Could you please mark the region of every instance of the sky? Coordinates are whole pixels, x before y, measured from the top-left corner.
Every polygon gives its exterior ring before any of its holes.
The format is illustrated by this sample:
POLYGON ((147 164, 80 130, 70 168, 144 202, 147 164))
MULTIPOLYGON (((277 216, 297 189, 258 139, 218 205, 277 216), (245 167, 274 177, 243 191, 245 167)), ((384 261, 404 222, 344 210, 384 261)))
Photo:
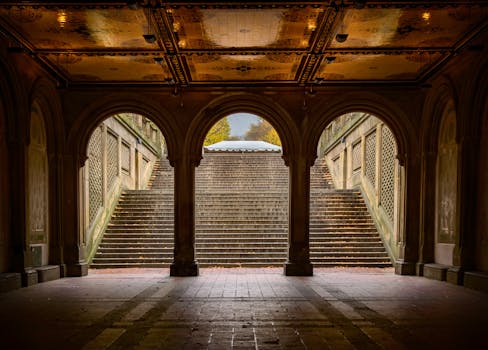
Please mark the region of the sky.
POLYGON ((247 113, 238 113, 227 116, 231 129, 230 136, 242 136, 246 133, 252 123, 257 123, 260 118, 255 115, 247 113))

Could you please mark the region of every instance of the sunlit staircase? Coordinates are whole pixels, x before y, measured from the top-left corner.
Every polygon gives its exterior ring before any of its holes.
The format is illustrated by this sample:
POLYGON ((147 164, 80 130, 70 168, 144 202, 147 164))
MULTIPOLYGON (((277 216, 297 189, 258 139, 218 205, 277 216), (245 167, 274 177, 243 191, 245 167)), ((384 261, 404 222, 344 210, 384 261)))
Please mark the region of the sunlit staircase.
MULTIPOLYGON (((205 154, 196 172, 195 231, 196 259, 201 267, 217 266, 222 267, 247 267, 280 266, 286 261, 288 233, 288 170, 279 153, 267 152, 233 153, 217 152, 205 154)), ((167 160, 161 160, 156 164, 148 190, 127 191, 123 193, 91 265, 92 268, 140 267, 167 267, 173 261, 173 171, 167 160)), ((312 263, 318 267, 348 266, 385 267, 392 265, 359 190, 335 190, 332 185, 332 179, 324 160, 318 160, 311 170, 310 231, 310 254, 312 263)))

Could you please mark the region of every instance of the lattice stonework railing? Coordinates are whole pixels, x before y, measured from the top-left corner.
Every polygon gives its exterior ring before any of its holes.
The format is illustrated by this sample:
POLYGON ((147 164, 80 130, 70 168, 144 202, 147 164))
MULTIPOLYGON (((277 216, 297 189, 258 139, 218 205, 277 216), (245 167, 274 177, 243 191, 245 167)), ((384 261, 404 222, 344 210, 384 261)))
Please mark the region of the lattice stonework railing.
POLYGON ((122 170, 124 170, 128 173, 130 173, 130 146, 124 142, 122 142, 121 149, 121 166, 122 170))
POLYGON ((393 221, 394 213, 394 189, 395 159, 397 152, 395 139, 393 134, 389 128, 384 125, 382 129, 381 150, 381 175, 380 198, 380 203, 391 221, 393 221))
POLYGON ((118 175, 119 162, 118 153, 118 140, 116 134, 115 136, 110 130, 107 134, 107 189, 110 190, 115 182, 118 175))
POLYGON ((89 222, 92 223, 99 209, 103 203, 103 195, 102 156, 102 132, 101 127, 97 127, 94 131, 90 140, 88 148, 89 164, 89 222))
POLYGON ((366 136, 365 143, 365 175, 373 187, 375 186, 376 176, 376 131, 373 132, 366 136))
POLYGON ((352 170, 355 171, 361 168, 361 142, 359 141, 352 145, 352 170))

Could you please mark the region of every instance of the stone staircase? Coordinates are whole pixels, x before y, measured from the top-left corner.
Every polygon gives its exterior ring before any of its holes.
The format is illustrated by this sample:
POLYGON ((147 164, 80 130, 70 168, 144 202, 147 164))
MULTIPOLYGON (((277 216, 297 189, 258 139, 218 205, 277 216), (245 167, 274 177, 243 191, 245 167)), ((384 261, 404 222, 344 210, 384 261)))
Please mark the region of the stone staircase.
MULTIPOLYGON (((249 267, 282 266, 287 257, 288 215, 288 169, 278 153, 258 153, 206 153, 197 169, 195 178, 196 190, 195 232, 196 258, 201 267, 217 266, 224 267, 249 267)), ((123 193, 91 266, 95 268, 120 267, 167 267, 173 260, 173 171, 166 159, 156 163, 148 190, 128 191, 123 193)), ((312 263, 317 267, 350 266, 383 267, 392 265, 359 190, 337 190, 333 188, 331 175, 323 161, 318 161, 311 171, 310 230, 310 254, 312 263)))
POLYGON ((199 265, 203 267, 214 266, 230 267, 243 266, 249 267, 282 266, 286 259, 288 224, 288 170, 279 153, 206 153, 196 171, 196 226, 195 231, 196 255, 199 265))
POLYGON ((174 225, 173 184, 173 170, 167 160, 156 161, 152 175, 148 183, 148 190, 127 190, 122 193, 101 241, 96 254, 90 266, 92 268, 108 268, 141 267, 154 268, 167 267, 173 260, 174 225))

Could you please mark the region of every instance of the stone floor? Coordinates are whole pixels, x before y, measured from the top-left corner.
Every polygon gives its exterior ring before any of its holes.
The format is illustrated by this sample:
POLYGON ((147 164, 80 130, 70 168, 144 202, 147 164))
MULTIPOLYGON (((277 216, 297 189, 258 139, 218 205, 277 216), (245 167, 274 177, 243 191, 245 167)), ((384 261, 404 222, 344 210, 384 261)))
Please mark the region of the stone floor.
POLYGON ((284 277, 279 269, 202 269, 199 277, 173 278, 168 276, 168 269, 155 270, 116 270, 90 271, 89 276, 81 278, 66 278, 0 294, 0 348, 6 349, 300 349, 488 349, 488 294, 449 284, 419 277, 393 275, 392 269, 315 269, 315 277, 284 277))

